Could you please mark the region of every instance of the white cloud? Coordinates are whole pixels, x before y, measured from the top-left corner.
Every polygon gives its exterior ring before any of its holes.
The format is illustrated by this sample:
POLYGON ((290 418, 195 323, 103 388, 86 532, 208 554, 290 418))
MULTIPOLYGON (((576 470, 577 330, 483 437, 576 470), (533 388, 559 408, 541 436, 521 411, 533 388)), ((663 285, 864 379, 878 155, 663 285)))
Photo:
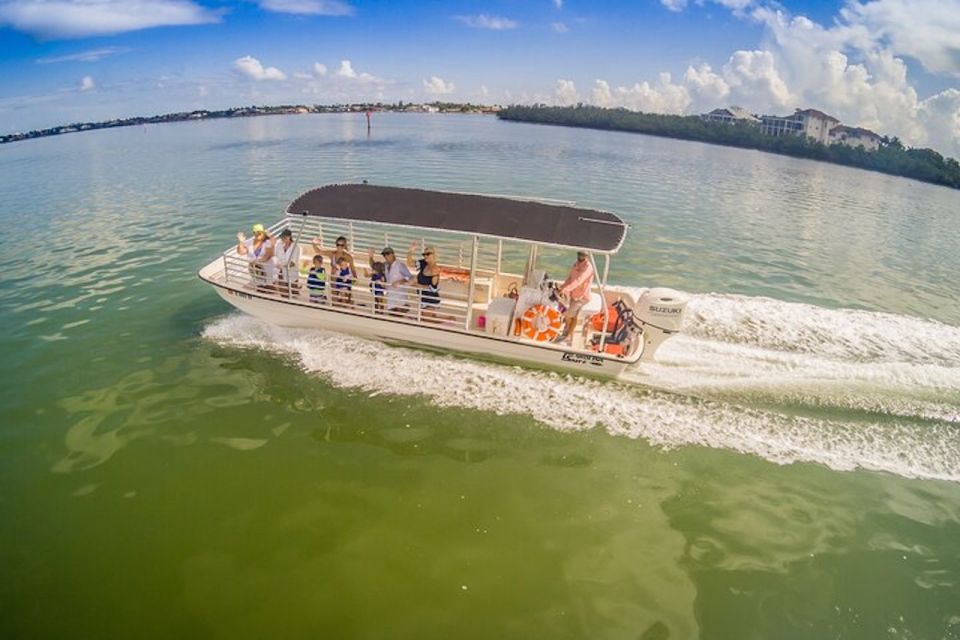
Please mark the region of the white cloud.
POLYGON ((251 56, 245 56, 234 61, 234 67, 238 72, 246 77, 256 81, 271 80, 285 80, 287 75, 276 67, 264 67, 259 60, 251 56))
POLYGON ((780 75, 772 52, 756 50, 758 51, 735 51, 723 69, 724 79, 738 103, 746 101, 758 108, 766 110, 781 110, 791 106, 793 97, 784 80, 780 75))
MULTIPOLYGON (((709 0, 712 2, 730 9, 739 14, 742 10, 753 4, 755 0, 709 0)), ((662 6, 673 12, 682 12, 688 5, 688 0, 660 0, 662 6)), ((706 0, 696 0, 696 4, 702 6, 708 1, 706 0)))
POLYGON ((864 3, 851 0, 839 13, 852 33, 863 30, 869 43, 882 43, 898 55, 906 55, 916 59, 930 72, 960 76, 960 0, 876 0, 864 3))
POLYGON ((513 20, 507 18, 482 14, 476 15, 460 15, 453 17, 468 26, 479 29, 502 30, 514 29, 518 27, 519 23, 513 20))
POLYGON ((313 66, 313 73, 318 77, 326 75, 328 70, 324 64, 317 62, 315 62, 313 66))
POLYGON ((561 22, 553 22, 552 25, 553 30, 558 33, 566 33, 569 31, 569 27, 565 23, 561 22))
MULTIPOLYGON (((924 100, 919 104, 918 116, 924 127, 924 135, 923 142, 937 148, 944 148, 944 142, 953 141, 955 150, 960 146, 960 91, 955 89, 948 89, 924 100)), ((952 153, 960 156, 956 150, 952 153)))
POLYGON ((87 75, 82 78, 80 82, 79 91, 90 91, 96 87, 95 79, 91 76, 87 75))
POLYGON ((612 107, 621 107, 643 112, 677 114, 684 113, 691 102, 690 94, 685 87, 673 83, 669 73, 661 73, 658 78, 658 82, 652 85, 647 82, 637 83, 630 87, 621 86, 611 89, 609 83, 601 79, 596 80, 591 96, 591 101, 599 106, 612 107))
POLYGON ((120 47, 113 46, 89 50, 67 55, 40 58, 36 60, 37 63, 44 64, 70 62, 95 62, 105 57, 116 54, 128 52, 131 49, 124 47, 120 47))
POLYGON ((553 0, 554 6, 558 9, 562 9, 563 7, 563 0, 553 0))
POLYGON ((455 89, 454 83, 445 81, 441 78, 437 76, 431 76, 429 80, 424 79, 423 82, 424 88, 428 94, 435 95, 443 95, 452 93, 455 89))
MULTIPOLYGON (((870 128, 883 135, 899 136, 907 145, 931 145, 951 155, 960 155, 960 90, 953 87, 921 100, 909 78, 904 56, 915 58, 931 73, 960 77, 960 0, 849 0, 839 16, 826 27, 805 16, 791 16, 776 5, 759 5, 746 0, 712 0, 732 9, 735 14, 760 24, 766 29, 763 44, 758 49, 734 51, 718 73, 705 66, 688 69, 679 85, 663 83, 614 89, 599 81, 593 93, 596 102, 627 107, 641 102, 667 109, 681 106, 683 91, 690 98, 685 112, 698 112, 726 104, 738 104, 758 113, 790 113, 794 107, 814 107, 837 117, 845 124, 870 128)), ((662 0, 666 7, 681 10, 687 5, 686 0, 662 0)))
POLYGON ((730 93, 730 86, 724 78, 713 72, 710 66, 704 63, 695 68, 689 65, 683 77, 683 84, 690 94, 692 101, 692 108, 699 111, 711 109, 727 100, 730 93))
POLYGON ((15 29, 43 38, 72 38, 115 34, 162 26, 192 25, 219 22, 221 12, 207 9, 189 0, 9 0, 0 4, 0 26, 8 25, 15 29))
POLYGON ((337 0, 259 0, 258 3, 261 8, 267 11, 301 15, 313 15, 344 16, 353 14, 354 8, 348 3, 337 0))
POLYGON ((341 63, 340 67, 336 73, 337 76, 345 78, 357 78, 357 73, 352 67, 352 61, 345 59, 340 62, 341 63))
POLYGON ((336 77, 355 81, 362 83, 377 84, 385 84, 384 80, 373 75, 365 72, 358 73, 353 67, 351 61, 347 59, 342 59, 339 68, 335 74, 336 77))
POLYGON ((554 90, 554 100, 557 105, 566 106, 574 105, 580 102, 580 96, 573 81, 563 79, 559 79, 554 90))

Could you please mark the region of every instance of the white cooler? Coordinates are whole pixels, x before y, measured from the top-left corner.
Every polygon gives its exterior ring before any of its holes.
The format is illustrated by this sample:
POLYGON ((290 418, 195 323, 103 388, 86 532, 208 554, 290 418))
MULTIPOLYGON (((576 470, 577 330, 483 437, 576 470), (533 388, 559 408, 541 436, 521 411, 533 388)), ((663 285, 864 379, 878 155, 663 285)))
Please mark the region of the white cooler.
POLYGON ((486 318, 485 331, 489 334, 507 336, 510 334, 511 324, 516 303, 515 299, 504 297, 492 299, 485 314, 486 318))

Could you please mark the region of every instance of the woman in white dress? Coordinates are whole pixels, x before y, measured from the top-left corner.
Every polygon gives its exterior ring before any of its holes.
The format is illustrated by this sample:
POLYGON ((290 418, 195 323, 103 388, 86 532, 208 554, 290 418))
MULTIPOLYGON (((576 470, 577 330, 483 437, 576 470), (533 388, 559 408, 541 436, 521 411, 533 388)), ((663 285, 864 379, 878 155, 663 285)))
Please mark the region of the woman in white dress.
POLYGON ((281 293, 288 295, 295 294, 299 291, 299 275, 300 248, 298 243, 294 242, 291 229, 286 229, 280 233, 280 241, 275 250, 275 257, 279 273, 279 280, 278 287, 281 293))
POLYGON ((274 241, 267 233, 262 224, 254 224, 252 228, 253 237, 248 240, 242 232, 237 233, 237 253, 242 256, 246 256, 248 260, 250 273, 258 289, 272 289, 277 279, 276 268, 274 260, 274 241))

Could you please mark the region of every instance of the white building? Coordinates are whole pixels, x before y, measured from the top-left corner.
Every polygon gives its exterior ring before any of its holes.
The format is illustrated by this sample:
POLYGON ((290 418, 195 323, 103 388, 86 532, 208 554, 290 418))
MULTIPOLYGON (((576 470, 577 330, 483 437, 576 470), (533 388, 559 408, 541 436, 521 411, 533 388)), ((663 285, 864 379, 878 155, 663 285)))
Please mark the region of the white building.
POLYGON ((854 127, 850 127, 842 125, 837 125, 830 130, 829 139, 831 144, 839 143, 852 147, 862 146, 866 151, 875 151, 879 149, 881 136, 865 128, 854 127))
POLYGON ((781 117, 775 116, 761 116, 761 131, 768 135, 798 135, 802 134, 807 137, 823 144, 830 144, 829 134, 832 128, 839 124, 839 120, 829 115, 814 109, 807 109, 803 110, 797 109, 793 115, 781 117))
POLYGON ((735 106, 731 106, 727 108, 719 108, 701 116, 702 119, 709 122, 717 122, 727 124, 733 124, 739 122, 760 123, 760 119, 741 107, 735 106))

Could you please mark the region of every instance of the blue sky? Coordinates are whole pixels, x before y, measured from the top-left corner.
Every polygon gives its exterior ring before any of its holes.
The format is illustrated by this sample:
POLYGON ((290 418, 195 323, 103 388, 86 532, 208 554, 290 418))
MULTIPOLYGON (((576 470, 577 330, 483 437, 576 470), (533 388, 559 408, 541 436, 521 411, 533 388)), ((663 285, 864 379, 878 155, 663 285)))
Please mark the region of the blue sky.
POLYGON ((0 0, 0 134, 84 120, 250 104, 317 103, 369 100, 470 100, 488 103, 545 102, 560 104, 583 102, 665 113, 694 113, 736 103, 761 113, 789 113, 796 107, 817 107, 843 120, 960 156, 960 0, 879 0, 836 2, 777 2, 766 0, 658 0, 627 2, 560 0, 449 1, 251 0, 239 3, 204 0, 0 0))

